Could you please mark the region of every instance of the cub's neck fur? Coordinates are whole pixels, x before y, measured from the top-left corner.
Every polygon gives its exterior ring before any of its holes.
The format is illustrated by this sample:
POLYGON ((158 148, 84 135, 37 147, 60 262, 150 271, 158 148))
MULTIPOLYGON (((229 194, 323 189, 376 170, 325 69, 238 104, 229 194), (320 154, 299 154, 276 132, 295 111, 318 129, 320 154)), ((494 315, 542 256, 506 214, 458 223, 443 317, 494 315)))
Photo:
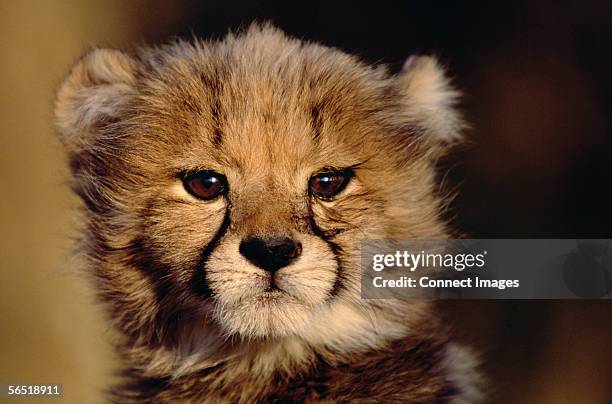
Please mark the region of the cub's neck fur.
POLYGON ((243 403, 307 402, 420 403, 471 403, 482 401, 479 378, 475 371, 476 362, 467 351, 449 342, 447 336, 440 333, 438 327, 418 330, 417 335, 392 341, 377 348, 359 350, 341 355, 332 350, 306 350, 301 342, 288 339, 284 341, 270 341, 260 344, 250 344, 248 348, 236 351, 232 357, 200 370, 179 376, 145 376, 132 368, 125 373, 129 381, 114 392, 116 402, 220 402, 243 403))

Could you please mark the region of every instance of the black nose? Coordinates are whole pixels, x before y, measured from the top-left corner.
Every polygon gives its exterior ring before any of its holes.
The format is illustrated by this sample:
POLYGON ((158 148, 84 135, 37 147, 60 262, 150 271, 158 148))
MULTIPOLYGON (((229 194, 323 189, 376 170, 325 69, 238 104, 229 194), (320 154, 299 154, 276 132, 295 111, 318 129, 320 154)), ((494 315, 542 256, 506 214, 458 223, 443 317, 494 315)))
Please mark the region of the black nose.
POLYGON ((267 271, 273 272, 283 267, 288 265, 299 257, 303 248, 300 243, 290 238, 284 237, 271 237, 267 238, 252 236, 243 240, 240 244, 239 250, 242 255, 255 265, 267 271))

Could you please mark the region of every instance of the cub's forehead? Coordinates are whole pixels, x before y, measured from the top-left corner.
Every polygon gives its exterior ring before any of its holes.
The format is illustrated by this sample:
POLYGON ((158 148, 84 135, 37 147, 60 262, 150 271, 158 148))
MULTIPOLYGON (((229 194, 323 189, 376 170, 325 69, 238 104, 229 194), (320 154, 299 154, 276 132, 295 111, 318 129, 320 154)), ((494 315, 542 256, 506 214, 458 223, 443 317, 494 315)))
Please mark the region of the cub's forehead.
POLYGON ((177 144, 205 143, 201 146, 248 146, 253 149, 266 148, 268 153, 304 149, 322 142, 338 144, 353 138, 359 139, 378 126, 377 113, 390 107, 391 99, 388 95, 387 75, 383 70, 369 67, 357 59, 338 50, 289 38, 275 31, 251 32, 240 38, 230 37, 219 43, 179 43, 163 48, 144 51, 140 58, 145 68, 141 78, 140 92, 135 104, 133 122, 156 128, 156 133, 173 137, 177 144))
POLYGON ((181 87, 190 92, 223 92, 236 96, 253 96, 266 99, 283 98, 284 104, 298 104, 302 101, 316 102, 327 96, 339 103, 349 101, 353 96, 352 104, 362 97, 374 97, 384 94, 387 89, 387 74, 384 67, 373 67, 365 64, 356 57, 336 49, 287 37, 279 31, 268 28, 263 30, 252 30, 238 37, 230 36, 220 42, 179 42, 162 48, 146 49, 142 51, 141 58, 153 77, 168 85, 181 87))
POLYGON ((320 119, 346 116, 353 119, 357 113, 366 114, 384 100, 387 88, 386 73, 381 69, 374 69, 364 64, 354 57, 334 49, 286 38, 274 32, 266 32, 209 44, 199 43, 181 43, 144 54, 143 59, 149 68, 144 77, 141 101, 153 109, 167 106, 170 110, 162 112, 180 115, 196 114, 204 119, 222 120, 234 116, 252 121, 258 119, 271 123, 305 116, 320 119))

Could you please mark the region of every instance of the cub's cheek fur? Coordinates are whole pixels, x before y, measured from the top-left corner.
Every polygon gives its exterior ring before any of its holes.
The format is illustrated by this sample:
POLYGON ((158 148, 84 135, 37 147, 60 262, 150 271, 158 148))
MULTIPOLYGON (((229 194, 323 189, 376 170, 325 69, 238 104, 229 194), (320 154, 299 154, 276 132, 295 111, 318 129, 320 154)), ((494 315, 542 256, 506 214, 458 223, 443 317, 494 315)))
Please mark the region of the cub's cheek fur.
POLYGON ((347 402, 475 402, 482 399, 475 365, 465 351, 453 344, 427 302, 360 299, 360 239, 445 238, 449 233, 440 213, 445 208, 436 181, 435 163, 459 140, 463 123, 455 107, 458 97, 437 61, 429 57, 411 57, 397 75, 390 75, 383 66, 373 67, 336 49, 289 38, 273 27, 254 25, 245 32, 217 42, 183 42, 126 52, 96 48, 77 62, 58 91, 54 110, 59 137, 67 152, 72 172, 72 187, 84 202, 85 229, 79 247, 111 320, 122 335, 116 346, 126 362, 125 383, 113 389, 115 402, 347 402), (239 253, 239 244, 246 235, 273 235, 293 236, 303 245, 302 256, 273 275, 279 290, 271 290, 270 273, 252 265, 239 253), (351 169, 355 177, 334 200, 322 202, 308 192, 310 175, 329 169, 351 169), (230 190, 213 200, 200 200, 187 193, 181 183, 186 172, 211 171, 225 176, 230 190))

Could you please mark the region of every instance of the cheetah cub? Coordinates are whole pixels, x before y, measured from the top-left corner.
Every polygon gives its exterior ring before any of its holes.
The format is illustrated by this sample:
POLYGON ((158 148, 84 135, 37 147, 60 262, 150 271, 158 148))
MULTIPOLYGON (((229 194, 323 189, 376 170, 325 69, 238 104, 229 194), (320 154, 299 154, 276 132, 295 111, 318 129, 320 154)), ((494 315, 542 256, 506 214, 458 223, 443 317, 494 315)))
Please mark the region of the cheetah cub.
POLYGON ((481 401, 478 373, 469 351, 452 342, 427 301, 367 300, 360 298, 360 244, 363 239, 448 238, 448 227, 440 215, 443 202, 437 191, 435 163, 459 138, 462 122, 454 106, 458 96, 434 58, 412 56, 398 74, 390 74, 384 66, 372 66, 340 50, 291 38, 270 25, 254 25, 240 34, 230 34, 219 42, 184 41, 127 52, 97 48, 78 61, 58 90, 55 106, 56 125, 70 162, 73 189, 82 198, 85 221, 79 248, 99 296, 120 336, 115 345, 125 363, 121 382, 110 390, 111 402, 249 403, 253 402, 470 403, 481 401))

